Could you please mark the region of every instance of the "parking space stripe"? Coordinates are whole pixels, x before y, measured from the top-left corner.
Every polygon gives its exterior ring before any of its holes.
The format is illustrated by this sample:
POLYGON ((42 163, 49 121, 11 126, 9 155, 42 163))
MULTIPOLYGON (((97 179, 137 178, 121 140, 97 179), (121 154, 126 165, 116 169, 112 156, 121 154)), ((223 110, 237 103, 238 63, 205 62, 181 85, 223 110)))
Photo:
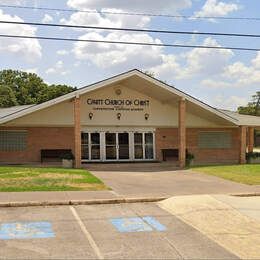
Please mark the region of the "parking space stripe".
POLYGON ((71 209, 72 213, 77 221, 82 231, 88 240, 92 248, 96 254, 99 260, 100 259, 104 259, 104 258, 93 238, 86 228, 84 224, 80 218, 76 210, 73 206, 70 206, 70 211, 71 209))

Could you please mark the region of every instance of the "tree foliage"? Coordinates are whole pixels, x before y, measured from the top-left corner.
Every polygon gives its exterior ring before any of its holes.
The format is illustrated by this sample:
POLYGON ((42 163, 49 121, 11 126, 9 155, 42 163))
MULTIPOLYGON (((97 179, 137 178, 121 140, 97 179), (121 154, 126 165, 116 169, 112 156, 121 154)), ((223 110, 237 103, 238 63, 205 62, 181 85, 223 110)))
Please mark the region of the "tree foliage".
POLYGON ((21 105, 38 104, 49 100, 76 90, 77 89, 70 86, 64 85, 49 85, 44 82, 37 74, 33 73, 29 73, 21 71, 15 70, 2 70, 0 73, 0 107, 8 107, 16 105, 21 105))
POLYGON ((254 95, 252 97, 252 101, 248 102, 247 106, 242 106, 238 107, 238 111, 240 114, 244 114, 251 115, 260 116, 260 91, 259 91, 254 95))

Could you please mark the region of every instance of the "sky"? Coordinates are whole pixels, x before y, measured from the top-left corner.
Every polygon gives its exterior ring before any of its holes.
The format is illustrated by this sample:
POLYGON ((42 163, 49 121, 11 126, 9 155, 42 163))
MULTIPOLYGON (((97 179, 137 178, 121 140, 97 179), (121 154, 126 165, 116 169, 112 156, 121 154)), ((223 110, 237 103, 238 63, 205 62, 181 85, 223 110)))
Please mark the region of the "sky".
MULTIPOLYGON (((247 104, 251 97, 256 91, 260 91, 260 52, 203 49, 124 45, 78 42, 61 42, 41 40, 0 38, 0 69, 15 69, 36 73, 49 84, 67 84, 79 88, 114 75, 136 68, 145 71, 150 71, 158 78, 195 97, 215 107, 235 110, 238 106, 247 104)), ((235 20, 213 19, 171 18, 163 17, 115 15, 108 14, 79 12, 77 10, 164 14, 194 16, 237 17, 259 17, 260 4, 259 0, 131 0, 0 0, 0 4, 68 9, 75 10, 71 12, 20 9, 0 7, 0 20, 51 23, 113 27, 186 31, 260 34, 260 20, 235 20)), ((225 46, 259 48, 260 38, 249 38, 214 36, 206 36, 145 33, 135 32, 122 32, 99 30, 73 29, 23 25, 0 24, 0 34, 6 34, 105 40, 132 41, 155 43, 184 44, 215 46, 225 46)))

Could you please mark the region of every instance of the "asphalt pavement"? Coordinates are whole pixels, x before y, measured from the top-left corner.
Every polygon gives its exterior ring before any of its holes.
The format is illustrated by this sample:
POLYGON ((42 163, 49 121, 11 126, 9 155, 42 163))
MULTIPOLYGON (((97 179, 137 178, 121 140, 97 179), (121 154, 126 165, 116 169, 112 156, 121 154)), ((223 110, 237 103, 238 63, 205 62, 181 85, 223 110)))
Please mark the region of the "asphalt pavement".
POLYGON ((162 209, 155 203, 133 203, 131 204, 91 205, 71 206, 0 208, 0 259, 104 259, 174 259, 236 259, 237 256, 215 242, 181 219, 162 209))

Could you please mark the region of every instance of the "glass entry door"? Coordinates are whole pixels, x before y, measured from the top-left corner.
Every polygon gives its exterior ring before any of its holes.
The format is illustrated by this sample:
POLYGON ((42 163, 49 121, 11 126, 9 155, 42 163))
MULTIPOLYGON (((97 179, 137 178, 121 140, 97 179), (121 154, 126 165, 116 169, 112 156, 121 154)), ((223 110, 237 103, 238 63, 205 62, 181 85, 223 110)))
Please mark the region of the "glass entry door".
POLYGON ((106 155, 106 160, 128 160, 130 159, 129 154, 129 133, 105 133, 105 137, 106 155))
POLYGON ((81 144, 82 160, 83 162, 92 161, 96 162, 109 161, 135 161, 150 160, 154 160, 155 156, 155 147, 154 132, 146 132, 142 131, 138 132, 128 132, 124 131, 120 132, 109 132, 101 131, 99 132, 81 132, 81 144))
POLYGON ((118 158, 121 159, 125 159, 125 160, 129 159, 129 133, 118 133, 118 158))
POLYGON ((106 154, 106 160, 116 160, 117 158, 117 137, 116 133, 105 133, 105 138, 106 154))

